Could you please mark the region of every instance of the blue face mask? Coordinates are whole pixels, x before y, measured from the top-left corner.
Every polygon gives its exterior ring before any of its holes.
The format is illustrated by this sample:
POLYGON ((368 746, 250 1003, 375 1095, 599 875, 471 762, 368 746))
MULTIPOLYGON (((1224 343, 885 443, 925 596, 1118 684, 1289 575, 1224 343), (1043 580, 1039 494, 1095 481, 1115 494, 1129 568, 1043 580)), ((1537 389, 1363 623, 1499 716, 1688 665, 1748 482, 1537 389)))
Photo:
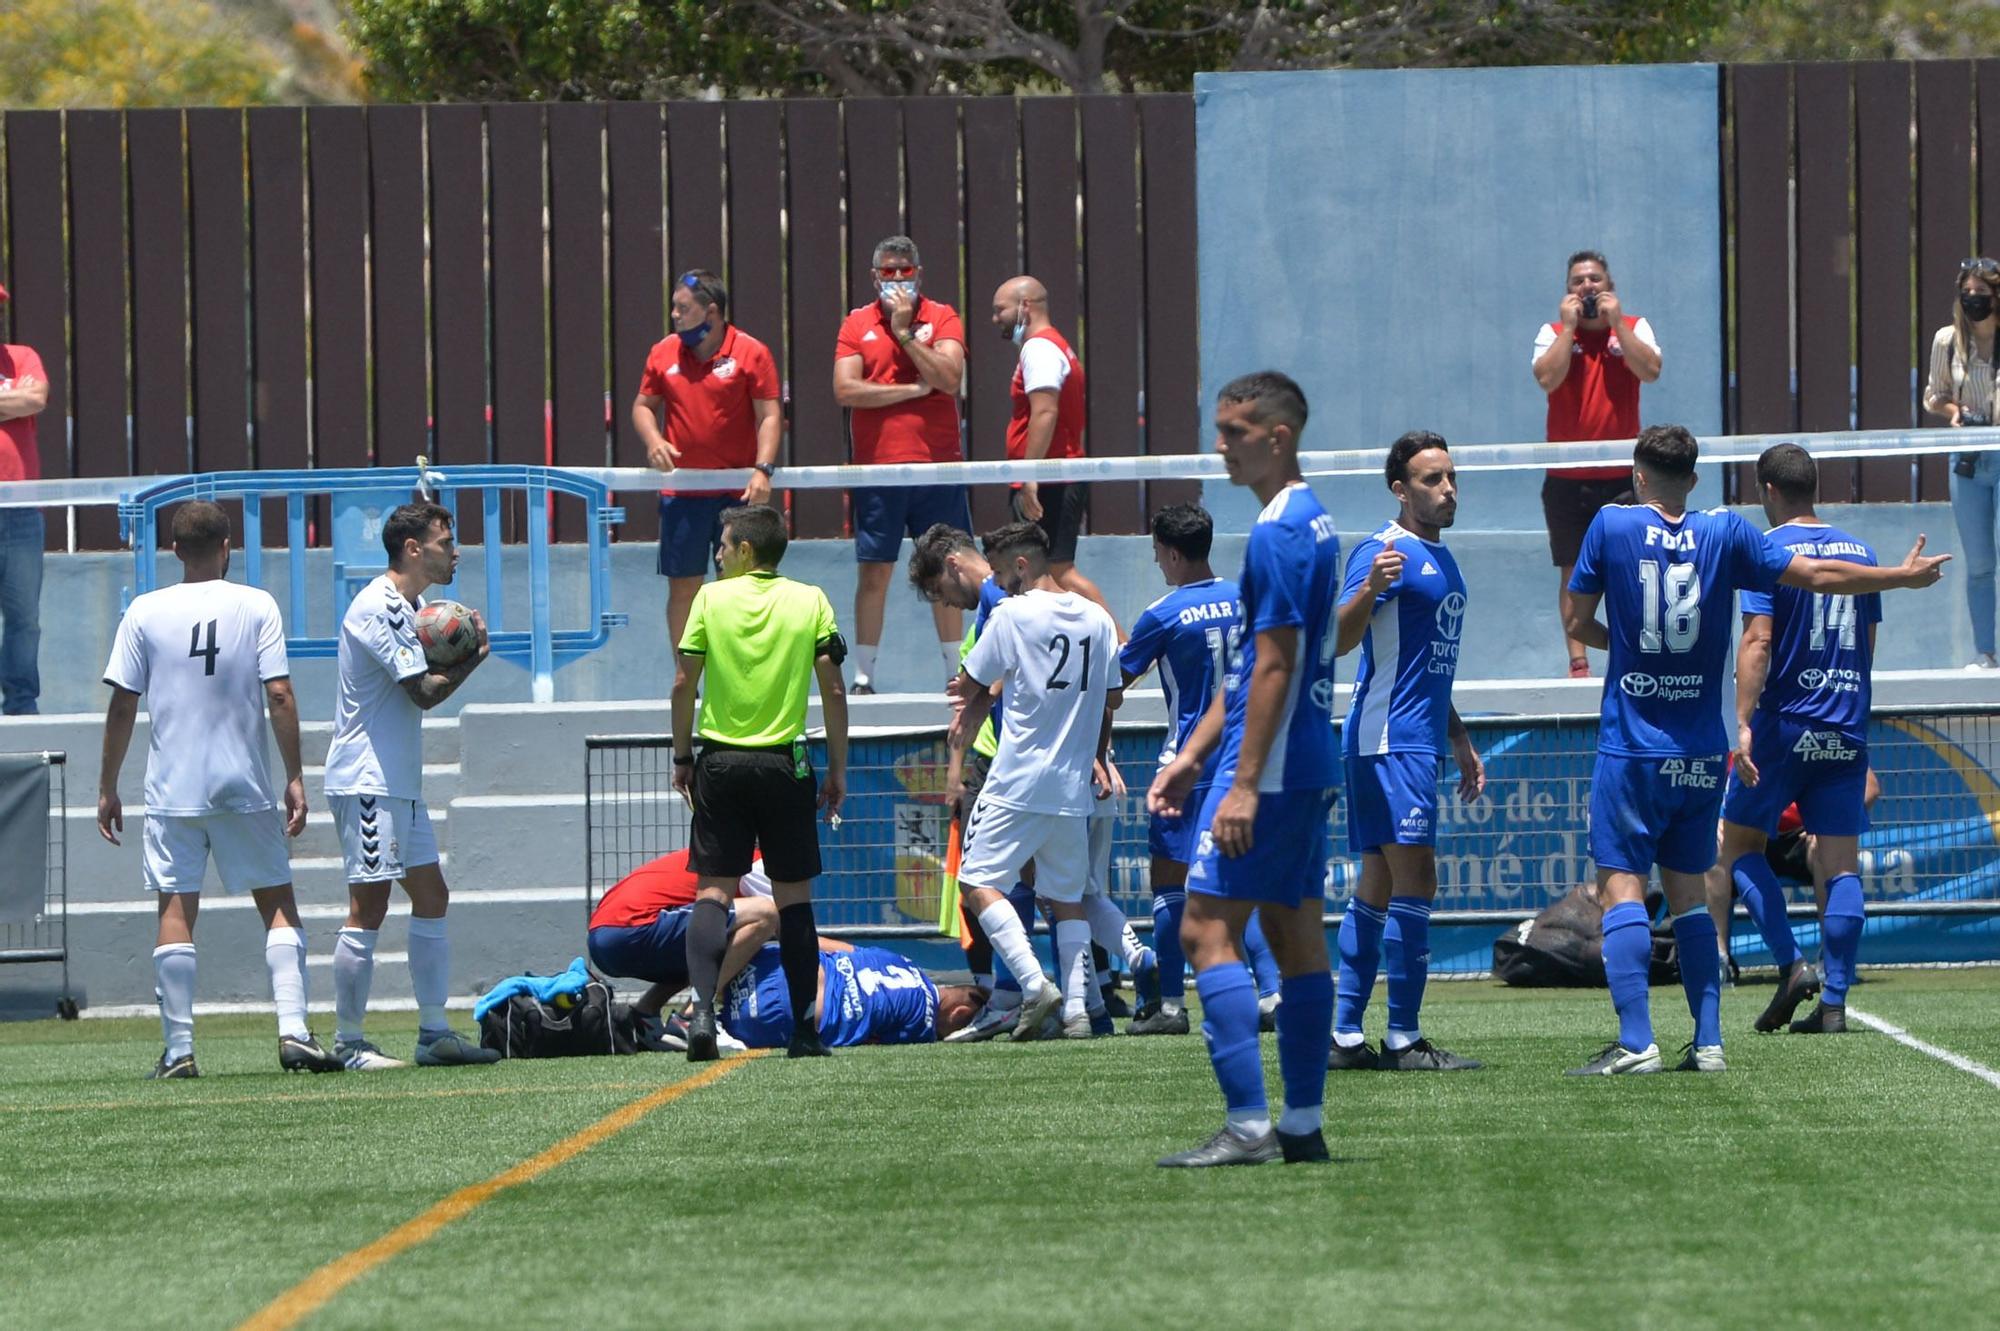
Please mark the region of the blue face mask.
POLYGON ((918 296, 918 283, 913 280, 878 281, 878 290, 881 296, 886 298, 893 293, 899 292, 914 304, 918 296))
POLYGON ((681 330, 675 330, 677 335, 688 350, 694 351, 712 330, 711 322, 705 321, 695 329, 681 330))

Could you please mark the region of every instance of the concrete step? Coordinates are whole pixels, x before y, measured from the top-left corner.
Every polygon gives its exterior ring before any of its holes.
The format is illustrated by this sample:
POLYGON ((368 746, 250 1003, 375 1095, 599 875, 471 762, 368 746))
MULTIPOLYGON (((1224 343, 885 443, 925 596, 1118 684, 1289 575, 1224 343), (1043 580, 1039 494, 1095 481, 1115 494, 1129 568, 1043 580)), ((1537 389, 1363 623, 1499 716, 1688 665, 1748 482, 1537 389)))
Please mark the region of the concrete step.
MULTIPOLYGON (((69 892, 72 902, 123 899, 141 883, 142 810, 126 809, 123 845, 113 847, 97 833, 95 808, 72 807, 67 811, 69 892)), ((341 851, 333 816, 323 803, 311 804, 305 829, 288 845, 296 884, 302 874, 327 866, 339 869, 341 851)), ((448 808, 432 807, 431 821, 442 854, 450 849, 450 820, 448 808)), ((214 894, 223 890, 211 863, 205 893, 214 894)), ((309 788, 309 802, 315 798, 309 788)))
MULTIPOLYGON (((507 893, 455 892, 451 908, 451 993, 456 997, 477 996, 511 973, 560 971, 583 952, 586 926, 581 887, 507 893)), ((98 1008, 132 1005, 151 1013, 154 1001, 151 950, 155 935, 154 906, 150 898, 73 908, 69 925, 71 990, 83 1006, 98 1008)), ((198 929, 199 963, 197 1003, 269 1002, 268 974, 263 961, 261 924, 249 898, 205 897, 198 929)), ((341 903, 301 902, 301 915, 307 938, 309 997, 315 1007, 332 1000, 331 962, 336 933, 345 916, 344 893, 341 903)), ((410 997, 407 962, 408 906, 398 897, 380 935, 371 1000, 393 1000, 410 997)), ((58 969, 39 966, 0 967, 0 1007, 11 988, 45 988, 58 969)), ((315 1018, 323 1036, 330 1034, 331 1023, 315 1018)))

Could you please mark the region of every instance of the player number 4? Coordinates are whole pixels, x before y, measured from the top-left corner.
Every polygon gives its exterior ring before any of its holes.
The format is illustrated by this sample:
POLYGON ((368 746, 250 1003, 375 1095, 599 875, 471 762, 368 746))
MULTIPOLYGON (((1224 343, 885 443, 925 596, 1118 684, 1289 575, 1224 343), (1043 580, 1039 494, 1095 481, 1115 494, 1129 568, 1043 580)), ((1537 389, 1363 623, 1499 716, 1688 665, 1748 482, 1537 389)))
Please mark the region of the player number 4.
POLYGON ((210 620, 204 625, 198 622, 192 626, 190 658, 204 658, 204 672, 205 676, 214 676, 216 669, 216 661, 219 654, 217 643, 217 620, 210 620), (202 641, 204 627, 206 631, 206 646, 202 641))
POLYGON ((1638 565, 1642 605, 1642 619, 1639 649, 1643 652, 1685 652, 1693 646, 1699 635, 1701 619, 1700 590, 1697 567, 1690 564, 1664 564, 1647 559, 1638 565))

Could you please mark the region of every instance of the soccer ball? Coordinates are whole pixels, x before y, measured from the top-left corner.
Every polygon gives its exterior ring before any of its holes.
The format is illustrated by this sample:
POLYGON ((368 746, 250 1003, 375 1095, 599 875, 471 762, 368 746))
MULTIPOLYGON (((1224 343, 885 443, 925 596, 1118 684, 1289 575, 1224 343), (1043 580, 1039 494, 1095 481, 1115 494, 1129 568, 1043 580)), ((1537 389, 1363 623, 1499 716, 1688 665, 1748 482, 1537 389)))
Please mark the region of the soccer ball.
POLYGON ((477 650, 478 634, 473 621, 473 611, 456 601, 441 600, 427 603, 416 615, 416 632, 430 665, 446 669, 463 661, 477 650))

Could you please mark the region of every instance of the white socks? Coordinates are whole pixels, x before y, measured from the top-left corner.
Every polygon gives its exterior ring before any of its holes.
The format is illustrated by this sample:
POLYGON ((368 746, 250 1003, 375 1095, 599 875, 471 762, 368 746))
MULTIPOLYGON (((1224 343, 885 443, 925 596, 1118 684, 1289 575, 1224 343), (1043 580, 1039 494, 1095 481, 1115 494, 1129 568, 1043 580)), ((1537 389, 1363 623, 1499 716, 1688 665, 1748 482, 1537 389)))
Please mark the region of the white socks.
POLYGON ((1087 920, 1068 919, 1055 921, 1054 930, 1059 973, 1062 979, 1064 1021, 1068 1021, 1086 1015, 1090 989, 1094 988, 1090 955, 1091 927, 1087 920))
POLYGON ((168 1062, 193 1053, 193 1006, 196 975, 196 950, 193 943, 158 945, 152 953, 156 979, 156 989, 168 1062))
POLYGON ((336 1043, 353 1043, 362 1040, 363 1024, 372 977, 374 957, 379 931, 344 926, 336 936, 333 969, 337 1016, 336 1043))
POLYGON ((1019 983, 1024 996, 1038 993, 1046 981, 1029 939, 1012 905, 1003 899, 980 911, 979 920, 995 950, 1019 983))
POLYGON ((307 950, 302 930, 282 926, 267 930, 264 953, 277 1013, 278 1034, 303 1040, 309 1038, 305 961, 307 950))
POLYGON ((1226 1125, 1233 1134, 1246 1141, 1264 1137, 1272 1131, 1272 1122, 1266 1109, 1241 1111, 1229 1110, 1226 1116, 1226 1125))
POLYGON ((1084 898, 1085 913, 1094 941, 1108 953, 1121 956, 1128 970, 1137 970, 1146 958, 1148 950, 1139 940, 1124 912, 1105 896, 1092 893, 1084 898))
POLYGON ((857 644, 852 645, 851 656, 854 662, 854 685, 859 686, 872 683, 872 678, 880 644, 857 644))
POLYGON ((420 1040, 450 1029, 445 1005, 449 990, 449 953, 445 917, 427 918, 413 916, 410 921, 408 939, 409 968, 413 992, 418 1005, 420 1040))

